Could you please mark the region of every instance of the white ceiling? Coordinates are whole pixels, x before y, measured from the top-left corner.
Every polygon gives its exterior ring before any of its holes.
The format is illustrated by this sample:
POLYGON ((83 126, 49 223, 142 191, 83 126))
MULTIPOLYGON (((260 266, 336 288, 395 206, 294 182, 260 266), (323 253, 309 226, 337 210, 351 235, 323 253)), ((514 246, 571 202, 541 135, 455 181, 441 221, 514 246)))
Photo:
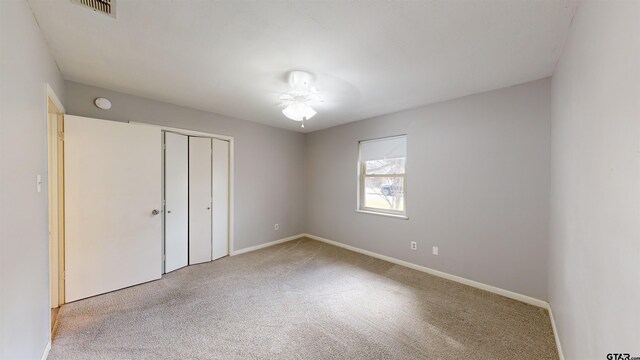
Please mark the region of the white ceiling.
POLYGON ((334 1, 149 1, 117 0, 117 19, 108 17, 63 0, 52 1, 30 0, 30 4, 65 79, 292 130, 309 132, 349 122, 546 77, 552 74, 575 8, 573 0, 497 1, 334 1), (305 129, 282 115, 278 96, 287 89, 286 74, 296 68, 316 73, 318 87, 326 102, 313 106, 319 113, 307 122, 305 129))

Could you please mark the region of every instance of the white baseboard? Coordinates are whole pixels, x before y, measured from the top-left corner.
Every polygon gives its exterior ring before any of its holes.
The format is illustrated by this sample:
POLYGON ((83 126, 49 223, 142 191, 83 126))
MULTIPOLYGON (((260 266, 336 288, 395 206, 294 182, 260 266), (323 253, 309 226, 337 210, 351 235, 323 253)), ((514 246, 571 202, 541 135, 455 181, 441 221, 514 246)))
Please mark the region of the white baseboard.
POLYGON ((233 251, 229 255, 233 256, 253 251, 261 249, 282 243, 300 238, 305 236, 305 234, 300 234, 292 236, 286 238, 280 239, 262 244, 242 249, 233 251))
POLYGON ((48 342, 41 358, 41 360, 46 360, 47 358, 52 344, 50 339, 49 342, 48 342))
POLYGON ((565 359, 563 353, 559 336, 555 321, 551 307, 549 303, 547 303, 547 307, 546 308, 548 311, 550 318, 557 348, 560 360, 564 360, 565 359))
POLYGON ((487 291, 513 299, 532 305, 547 309, 549 305, 546 301, 541 300, 507 290, 475 281, 461 277, 425 267, 412 263, 394 258, 358 248, 331 240, 308 234, 303 235, 309 238, 353 251, 413 269, 453 281, 467 285, 487 291))

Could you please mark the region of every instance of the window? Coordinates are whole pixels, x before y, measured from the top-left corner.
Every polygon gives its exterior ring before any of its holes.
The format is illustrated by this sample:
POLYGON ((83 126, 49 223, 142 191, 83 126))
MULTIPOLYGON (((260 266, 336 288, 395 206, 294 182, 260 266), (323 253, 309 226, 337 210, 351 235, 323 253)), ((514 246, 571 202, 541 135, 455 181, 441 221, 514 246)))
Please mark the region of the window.
POLYGON ((406 135, 364 141, 360 141, 359 176, 359 202, 358 209, 361 211, 406 217, 406 135))

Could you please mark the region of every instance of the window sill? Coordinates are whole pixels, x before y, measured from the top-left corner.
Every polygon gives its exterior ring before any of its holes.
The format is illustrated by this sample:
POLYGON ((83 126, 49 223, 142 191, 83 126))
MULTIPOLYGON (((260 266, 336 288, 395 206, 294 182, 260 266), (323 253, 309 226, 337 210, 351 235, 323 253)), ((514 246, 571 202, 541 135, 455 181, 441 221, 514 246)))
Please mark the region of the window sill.
POLYGON ((378 212, 366 210, 363 210, 357 209, 356 212, 366 214, 376 215, 406 220, 410 219, 405 215, 393 214, 391 214, 382 212, 378 212))

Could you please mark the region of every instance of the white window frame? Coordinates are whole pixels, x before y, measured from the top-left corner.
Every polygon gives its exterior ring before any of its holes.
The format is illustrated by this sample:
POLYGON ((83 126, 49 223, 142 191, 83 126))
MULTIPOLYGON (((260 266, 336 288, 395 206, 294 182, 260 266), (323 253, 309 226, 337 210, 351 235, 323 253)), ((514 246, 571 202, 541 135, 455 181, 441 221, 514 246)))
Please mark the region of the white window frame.
POLYGON ((366 165, 361 159, 362 144, 373 141, 389 140, 395 138, 404 138, 406 142, 407 135, 403 134, 386 137, 358 141, 358 156, 357 173, 358 177, 357 196, 357 206, 356 211, 360 213, 379 215, 403 219, 408 219, 407 212, 407 164, 408 156, 405 156, 405 169, 403 174, 376 174, 366 175, 366 165), (365 202, 365 178, 374 178, 375 177, 401 177, 403 185, 403 211, 382 209, 369 207, 364 206, 365 202))

